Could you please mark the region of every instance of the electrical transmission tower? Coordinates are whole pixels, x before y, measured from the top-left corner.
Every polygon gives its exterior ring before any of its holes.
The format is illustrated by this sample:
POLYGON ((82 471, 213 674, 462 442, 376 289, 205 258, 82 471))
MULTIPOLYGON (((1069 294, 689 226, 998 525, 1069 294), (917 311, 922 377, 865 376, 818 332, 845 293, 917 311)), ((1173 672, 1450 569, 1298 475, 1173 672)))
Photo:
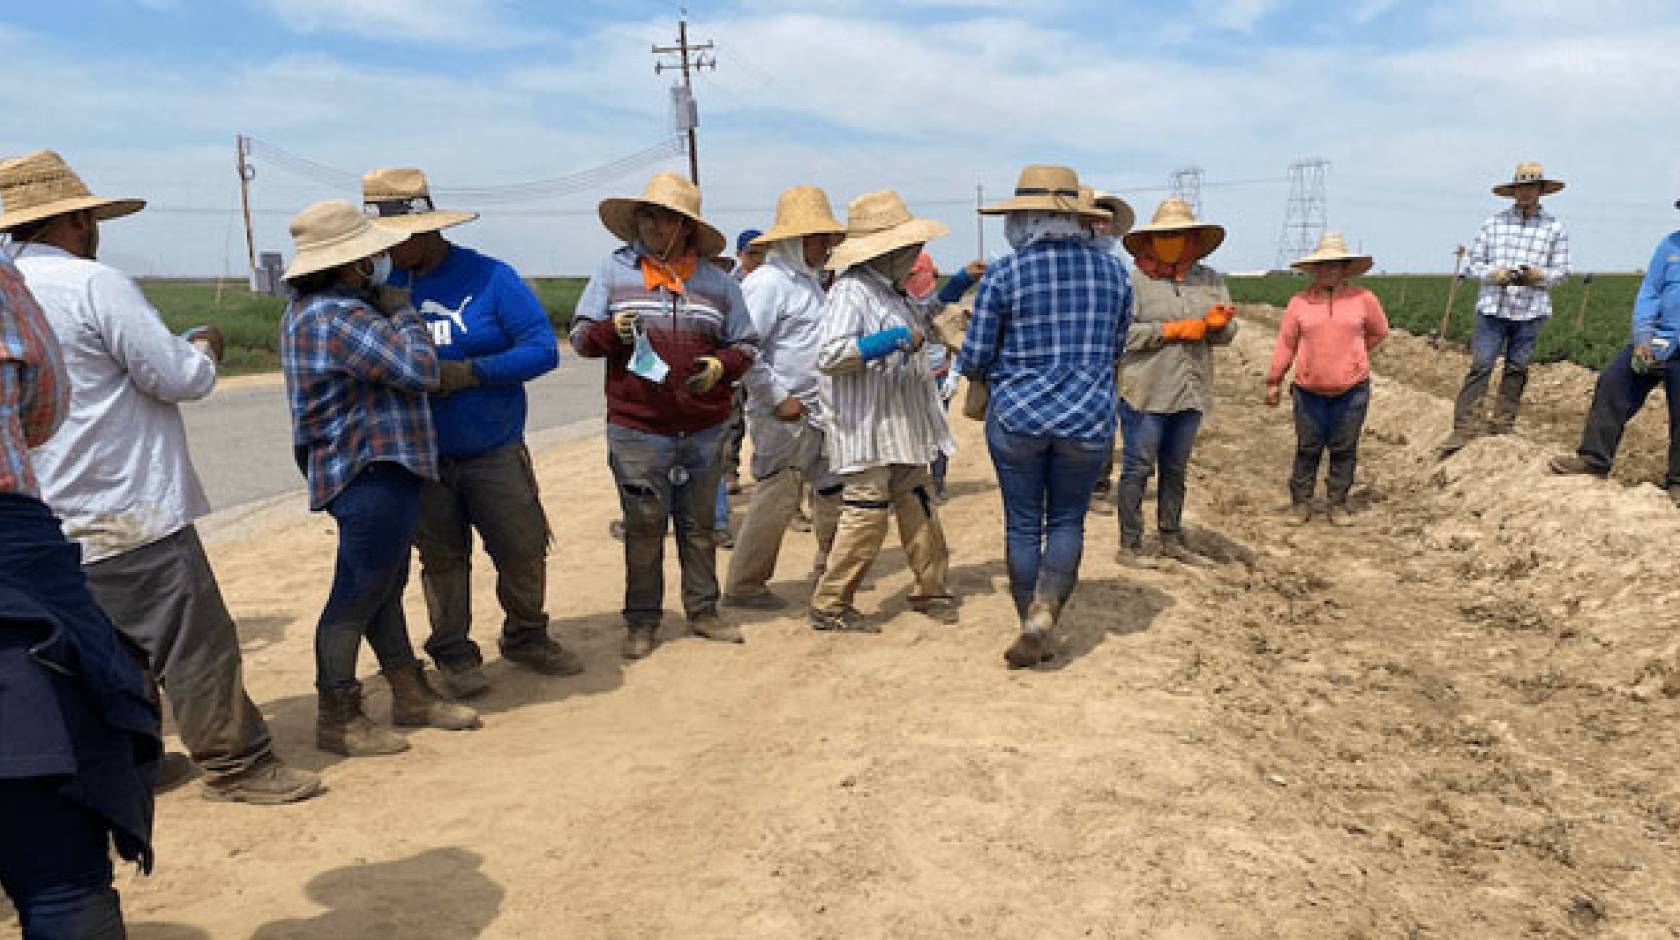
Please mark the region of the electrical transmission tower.
POLYGON ((1189 167, 1174 171, 1169 178, 1170 195, 1181 199, 1189 205, 1193 216, 1201 218, 1201 210, 1200 193, 1203 176, 1203 170, 1199 167, 1189 167))
POLYGON ((710 54, 714 47, 711 40, 698 44, 692 44, 688 41, 686 15, 680 21, 676 46, 652 46, 652 52, 657 56, 677 56, 675 61, 663 59, 656 64, 655 70, 657 75, 666 70, 681 70, 681 84, 673 85, 672 96, 677 129, 686 132, 691 182, 699 186, 696 131, 697 125, 697 107, 692 93, 691 72, 716 67, 715 55, 710 54))
POLYGON ((1275 268, 1286 271, 1289 262, 1312 252, 1327 228, 1327 208, 1326 183, 1330 162, 1323 158, 1309 158, 1292 162, 1288 168, 1291 187, 1278 248, 1275 268))

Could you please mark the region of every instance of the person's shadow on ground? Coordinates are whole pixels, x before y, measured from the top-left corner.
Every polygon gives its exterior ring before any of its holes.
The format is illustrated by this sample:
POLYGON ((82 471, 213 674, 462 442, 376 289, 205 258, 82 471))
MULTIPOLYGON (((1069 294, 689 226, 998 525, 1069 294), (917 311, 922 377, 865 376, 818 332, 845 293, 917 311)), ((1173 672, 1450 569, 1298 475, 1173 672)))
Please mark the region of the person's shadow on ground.
POLYGON ((495 920, 506 892, 480 870, 482 856, 459 847, 433 849, 396 861, 352 865, 317 874, 305 888, 309 899, 331 909, 311 919, 291 918, 268 923, 253 933, 253 940, 271 940, 390 937, 425 937, 440 940, 465 940, 479 936, 495 920))

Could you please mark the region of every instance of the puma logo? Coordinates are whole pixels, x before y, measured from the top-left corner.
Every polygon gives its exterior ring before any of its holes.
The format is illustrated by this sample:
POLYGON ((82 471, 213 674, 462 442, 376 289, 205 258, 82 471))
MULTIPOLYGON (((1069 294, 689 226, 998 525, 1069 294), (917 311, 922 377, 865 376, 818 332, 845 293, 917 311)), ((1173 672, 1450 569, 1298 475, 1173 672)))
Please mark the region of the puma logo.
MULTIPOLYGON (((422 316, 429 318, 442 317, 452 321, 459 332, 465 334, 469 332, 464 323, 463 315, 465 307, 470 304, 473 299, 473 295, 466 295, 455 310, 446 307, 434 300, 427 299, 421 305, 419 312, 422 316)), ((447 327, 439 323, 434 325, 434 336, 439 334, 439 327, 443 333, 447 334, 447 327)))

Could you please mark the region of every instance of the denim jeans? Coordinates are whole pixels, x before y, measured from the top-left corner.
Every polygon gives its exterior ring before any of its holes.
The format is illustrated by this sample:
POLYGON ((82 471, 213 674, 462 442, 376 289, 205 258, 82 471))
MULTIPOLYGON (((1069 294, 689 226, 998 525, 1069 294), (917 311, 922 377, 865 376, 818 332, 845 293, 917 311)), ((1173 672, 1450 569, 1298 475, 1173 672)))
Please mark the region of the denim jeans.
POLYGON ((1669 420, 1669 439, 1665 487, 1680 486, 1680 355, 1672 357, 1660 368, 1644 374, 1634 373, 1631 366, 1632 345, 1623 348, 1600 373, 1577 454, 1589 465, 1606 473, 1611 467, 1627 422, 1642 408, 1651 391, 1660 383, 1666 383, 1665 395, 1669 420))
POLYGON ((1117 501, 1122 545, 1141 546, 1143 530, 1142 505, 1149 478, 1158 466, 1161 474, 1158 495, 1158 528, 1163 535, 1180 532, 1188 463, 1203 414, 1195 409, 1166 413, 1137 411, 1122 399, 1120 405, 1123 440, 1122 467, 1117 501))
POLYGON ((1528 375, 1528 367, 1534 353, 1540 333, 1546 322, 1544 318, 1521 321, 1479 314, 1471 343, 1472 362, 1455 404, 1454 429, 1461 431, 1478 431, 1482 405, 1496 363, 1503 354, 1505 363, 1499 386, 1491 428, 1497 432, 1509 431, 1515 422, 1528 375))
POLYGON ((1004 429, 993 417, 985 427, 988 448, 997 473, 1004 506, 1006 561, 1011 593, 1019 616, 1024 620, 1035 597, 1049 601, 1059 610, 1066 602, 1077 582, 1083 547, 1085 518, 1095 485, 1112 450, 1112 438, 1090 441, 1071 438, 1014 434, 1004 429))
POLYGON ((1297 445, 1289 485, 1292 503, 1309 502, 1314 492, 1319 464, 1325 451, 1330 455, 1327 482, 1328 501, 1333 505, 1344 504, 1353 482, 1357 463, 1357 448, 1369 405, 1369 384, 1368 379, 1339 395, 1319 395, 1296 386, 1292 388, 1297 445))
POLYGON ((103 820, 65 797, 61 778, 0 780, 0 867, 0 884, 16 906, 25 940, 69 940, 120 940, 125 934, 118 894, 112 887, 113 870, 109 858, 109 828, 103 820))
POLYGON ((721 425, 686 434, 658 435, 608 423, 607 432, 609 463, 617 483, 625 527, 626 584, 623 617, 631 627, 657 626, 662 616, 664 588, 664 543, 668 525, 675 523, 684 612, 689 619, 715 613, 719 592, 716 571, 715 546, 716 503, 722 467, 721 453, 727 426, 721 425))
POLYGON ((416 660, 408 634, 402 601, 418 519, 422 479, 397 463, 377 462, 362 470, 325 508, 338 524, 339 538, 333 582, 316 633, 317 688, 324 691, 356 689, 356 662, 361 641, 365 636, 383 671, 411 665, 416 660))

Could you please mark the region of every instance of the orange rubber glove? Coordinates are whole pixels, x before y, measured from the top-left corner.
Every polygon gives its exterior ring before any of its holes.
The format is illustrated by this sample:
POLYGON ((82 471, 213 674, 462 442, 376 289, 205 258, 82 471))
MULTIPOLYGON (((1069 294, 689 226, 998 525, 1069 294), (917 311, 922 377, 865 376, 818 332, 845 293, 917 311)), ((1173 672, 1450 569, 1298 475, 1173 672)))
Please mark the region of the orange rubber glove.
POLYGON ((1230 324, 1235 314, 1235 306, 1228 304, 1215 304, 1209 308, 1202 319, 1209 331, 1217 331, 1222 330, 1230 324))
POLYGON ((1162 324, 1161 333, 1163 340, 1170 342, 1197 342, 1205 339, 1208 328, 1204 318, 1169 321, 1162 324))

